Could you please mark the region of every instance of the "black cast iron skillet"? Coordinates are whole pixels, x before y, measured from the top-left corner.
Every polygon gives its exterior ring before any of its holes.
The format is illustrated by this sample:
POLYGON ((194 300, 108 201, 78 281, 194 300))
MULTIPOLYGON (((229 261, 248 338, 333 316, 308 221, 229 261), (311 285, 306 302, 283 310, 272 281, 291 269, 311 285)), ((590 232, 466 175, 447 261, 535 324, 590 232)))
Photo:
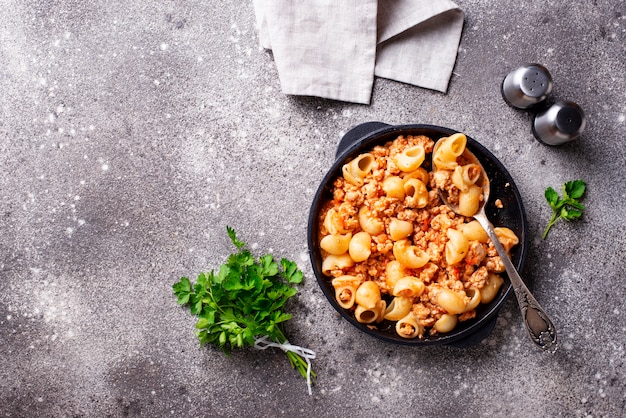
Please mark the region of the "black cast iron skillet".
MULTIPOLYGON (((360 154, 394 139, 399 135, 426 135, 436 141, 457 132, 451 129, 432 125, 415 124, 394 126, 378 122, 368 122, 355 127, 345 134, 338 145, 335 161, 318 188, 311 207, 308 222, 308 243, 313 269, 319 285, 330 303, 347 321, 365 333, 388 342, 406 345, 420 346, 427 345, 448 345, 458 347, 469 347, 486 338, 493 331, 499 310, 512 291, 511 285, 507 279, 495 299, 489 304, 478 306, 476 318, 458 324, 453 331, 433 337, 425 335, 423 339, 404 339, 395 333, 394 323, 385 320, 374 329, 358 322, 354 317, 353 313, 340 307, 335 299, 335 293, 328 277, 323 274, 321 269, 322 259, 319 244, 319 214, 324 202, 332 198, 331 189, 334 179, 341 175, 341 169, 344 164, 360 154)), ((518 189, 510 175, 502 164, 482 144, 467 136, 467 148, 473 152, 483 165, 491 182, 491 194, 486 206, 486 215, 495 226, 505 226, 513 230, 521 242, 511 250, 511 259, 518 271, 522 270, 528 247, 528 234, 526 216, 518 189), (502 203, 502 208, 497 208, 494 203, 498 198, 502 203)), ((430 153, 425 160, 426 169, 430 170, 430 153)))

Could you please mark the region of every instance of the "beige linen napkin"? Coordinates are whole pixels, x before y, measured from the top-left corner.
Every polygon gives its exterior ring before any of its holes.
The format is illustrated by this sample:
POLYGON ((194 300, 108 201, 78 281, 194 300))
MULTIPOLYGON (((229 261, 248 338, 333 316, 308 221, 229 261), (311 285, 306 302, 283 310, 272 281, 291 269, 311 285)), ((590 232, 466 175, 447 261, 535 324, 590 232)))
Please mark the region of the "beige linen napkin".
POLYGON ((448 0, 287 0, 254 0, 260 44, 263 48, 272 50, 279 76, 282 90, 285 94, 314 96, 350 102, 370 104, 374 75, 446 93, 455 62, 464 19, 463 12, 452 2, 448 0))

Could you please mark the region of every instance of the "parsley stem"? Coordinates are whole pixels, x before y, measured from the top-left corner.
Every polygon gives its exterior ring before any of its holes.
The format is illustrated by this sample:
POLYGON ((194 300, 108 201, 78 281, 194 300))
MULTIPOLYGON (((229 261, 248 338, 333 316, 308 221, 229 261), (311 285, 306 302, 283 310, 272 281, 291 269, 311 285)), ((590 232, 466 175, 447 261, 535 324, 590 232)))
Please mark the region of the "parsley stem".
POLYGON ((554 212, 546 228, 543 233, 542 238, 543 239, 545 239, 546 238, 548 233, 551 228, 556 222, 558 220, 559 216, 556 212, 554 212))
MULTIPOLYGON (((286 354, 291 364, 292 368, 297 369, 301 376, 306 379, 307 377, 308 363, 301 356, 294 352, 290 351, 285 351, 286 354)), ((283 344, 288 341, 281 329, 278 327, 277 335, 278 343, 283 344)), ((311 376, 315 378, 316 376, 315 372, 311 370, 311 376)))

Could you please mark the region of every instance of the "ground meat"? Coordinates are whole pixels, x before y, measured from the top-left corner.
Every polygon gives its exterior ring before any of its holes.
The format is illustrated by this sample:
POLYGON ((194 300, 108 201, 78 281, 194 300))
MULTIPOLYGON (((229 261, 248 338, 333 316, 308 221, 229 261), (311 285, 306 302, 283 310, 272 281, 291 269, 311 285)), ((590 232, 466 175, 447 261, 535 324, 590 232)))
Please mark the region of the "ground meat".
MULTIPOLYGON (((351 191, 344 193, 344 199, 348 202, 354 207, 358 207, 362 205, 364 199, 362 195, 359 191, 351 191)), ((337 197, 334 198, 337 200, 337 197)))
POLYGON ((424 231, 420 230, 415 230, 413 235, 413 239, 412 240, 413 244, 422 249, 426 249, 427 248, 428 240, 424 231))
POLYGON ((362 190, 367 200, 373 200, 380 196, 382 193, 382 188, 378 182, 369 182, 364 184, 362 188, 362 190))
POLYGON ((398 219, 412 222, 416 221, 418 214, 418 212, 412 209, 406 209, 404 210, 399 210, 396 216, 398 219))
POLYGON ((352 205, 348 202, 342 202, 338 208, 338 212, 343 224, 343 228, 347 230, 353 230, 359 227, 358 214, 358 208, 352 205))
POLYGON ((414 315, 419 319, 417 320, 422 320, 427 319, 430 315, 431 310, 428 308, 422 303, 417 303, 413 305, 412 311, 414 315))
POLYGON ((338 299, 344 303, 350 300, 352 296, 352 292, 348 289, 343 289, 337 296, 338 299))
POLYGON ((488 278, 488 274, 489 274, 488 270, 485 266, 481 266, 476 270, 472 273, 468 280, 464 284, 465 288, 474 288, 479 289, 483 288, 488 278))
POLYGON ((428 242, 426 251, 430 258, 431 262, 439 264, 442 259, 442 255, 445 248, 445 243, 442 239, 438 242, 435 240, 433 240, 428 242))
POLYGON ((442 204, 442 203, 439 192, 436 190, 430 190, 429 193, 428 203, 427 207, 432 207, 437 206, 442 204))
POLYGON ((437 191, 437 195, 441 192, 444 193, 444 197, 452 204, 458 204, 459 200, 459 194, 460 190, 452 183, 452 176, 450 171, 446 170, 441 170, 433 172, 430 178, 430 185, 432 189, 437 191))
POLYGON ((498 256, 498 253, 493 243, 489 242, 489 244, 487 250, 487 256, 489 257, 493 257, 498 256))
POLYGON ((476 312, 475 310, 471 310, 467 312, 465 312, 463 313, 458 316, 458 320, 459 322, 463 322, 476 317, 476 312))
POLYGON ((430 224, 432 229, 436 231, 445 231, 452 226, 451 218, 445 213, 441 213, 432 218, 430 224))
POLYGON ((386 254, 393 249, 393 242, 390 237, 386 234, 380 234, 371 238, 375 244, 375 250, 381 254, 386 254))
POLYGON ((486 255, 486 249, 483 244, 477 241, 470 242, 470 247, 467 254, 465 258, 465 262, 470 265, 475 266, 480 265, 484 259, 486 255))
POLYGON ((449 171, 441 170, 442 171, 431 172, 430 181, 430 185, 432 189, 437 189, 444 190, 450 186, 451 182, 451 174, 449 171))
POLYGON ((485 260, 485 266, 487 270, 491 272, 500 273, 505 271, 504 265, 501 258, 497 255, 492 257, 487 257, 485 260))
MULTIPOLYGON (((337 188, 336 188, 333 193, 333 199, 336 201, 341 201, 345 199, 346 193, 343 189, 337 188)), ((358 192, 357 195, 360 195, 358 192)))
POLYGON ((422 269, 419 275, 419 279, 425 283, 430 283, 435 276, 439 268, 438 265, 432 262, 428 262, 422 269))

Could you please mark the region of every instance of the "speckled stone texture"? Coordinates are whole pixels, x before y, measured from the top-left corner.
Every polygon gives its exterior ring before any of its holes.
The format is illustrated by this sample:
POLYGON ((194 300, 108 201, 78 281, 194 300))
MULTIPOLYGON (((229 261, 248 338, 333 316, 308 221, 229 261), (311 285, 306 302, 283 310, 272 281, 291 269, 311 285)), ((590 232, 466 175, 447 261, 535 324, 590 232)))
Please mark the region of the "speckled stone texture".
POLYGON ((466 16, 457 62, 447 95, 377 78, 370 106, 283 95, 271 54, 259 48, 252 3, 239 1, 145 1, 5 0, 0 3, 0 355, 0 415, 5 416, 213 416, 318 416, 618 417, 626 415, 625 231, 625 177, 626 6, 620 0, 515 2, 458 0, 466 16), (419 348, 391 345, 363 334, 338 317, 321 292, 312 273, 306 240, 308 211, 319 182, 332 163, 338 139, 354 125, 373 120, 394 124, 425 123, 446 126, 470 134, 502 161, 516 181, 528 214, 531 242, 524 276, 556 323, 562 347, 554 356, 540 351, 527 338, 514 298, 507 300, 491 336, 472 348, 431 347, 419 348), (190 314, 177 305, 170 286, 181 277, 218 267, 233 249, 225 233, 226 224, 234 227, 257 255, 268 252, 297 261, 305 273, 305 283, 289 308, 295 317, 286 325, 289 340, 317 351, 313 366, 318 375, 310 397, 304 381, 292 370, 280 350, 244 350, 227 357, 213 347, 199 348, 190 314), (529 61, 548 66, 555 80, 554 98, 578 101, 588 116, 588 127, 579 140, 557 148, 541 145, 531 134, 532 113, 509 108, 502 99, 499 86, 507 72, 529 61), (578 177, 588 181, 587 209, 580 222, 556 224, 546 241, 539 237, 551 214, 542 191, 578 177))

